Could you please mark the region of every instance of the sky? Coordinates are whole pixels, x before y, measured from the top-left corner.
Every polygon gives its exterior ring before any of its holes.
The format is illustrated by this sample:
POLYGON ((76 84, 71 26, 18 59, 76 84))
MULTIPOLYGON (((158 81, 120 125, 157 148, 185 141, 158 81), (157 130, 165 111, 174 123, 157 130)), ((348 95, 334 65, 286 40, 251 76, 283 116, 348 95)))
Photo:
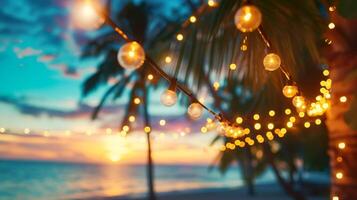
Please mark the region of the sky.
MULTIPOLYGON (((93 121, 89 118, 93 109, 98 102, 106 87, 99 89, 96 93, 85 99, 81 99, 81 85, 87 76, 94 72, 101 58, 85 59, 80 59, 81 47, 92 33, 77 30, 71 23, 72 5, 74 1, 66 0, 1 0, 0 5, 0 150, 0 158, 13 159, 50 160, 72 162, 94 162, 136 164, 142 164, 146 162, 146 142, 144 133, 138 130, 127 136, 120 135, 117 130, 125 106, 126 98, 120 99, 117 103, 107 104, 104 108, 99 120, 93 121)), ((198 122, 191 122, 185 118, 186 108, 181 106, 169 108, 160 105, 158 98, 164 87, 151 92, 152 96, 149 108, 152 115, 154 160, 159 164, 204 164, 211 163, 217 154, 216 150, 208 146, 215 134, 200 134, 198 130, 203 124, 204 119, 198 122), (167 119, 166 127, 159 126, 160 119, 167 119)), ((178 2, 154 0, 160 3, 166 8, 180 6, 178 2)))

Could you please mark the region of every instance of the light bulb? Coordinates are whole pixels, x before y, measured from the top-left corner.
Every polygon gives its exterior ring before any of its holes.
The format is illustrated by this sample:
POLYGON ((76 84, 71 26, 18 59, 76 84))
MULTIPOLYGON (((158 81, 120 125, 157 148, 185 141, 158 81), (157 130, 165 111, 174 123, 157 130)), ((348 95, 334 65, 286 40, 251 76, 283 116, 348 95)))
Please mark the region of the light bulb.
POLYGON ((176 103, 177 99, 177 95, 175 91, 168 89, 163 93, 162 94, 160 100, 162 104, 164 104, 166 106, 172 106, 176 103))
POLYGON ((139 43, 135 42, 129 42, 123 45, 120 49, 117 56, 118 61, 121 66, 126 69, 136 69, 142 66, 145 60, 145 54, 144 50, 139 43))
POLYGON ((270 53, 266 55, 263 60, 263 64, 266 70, 269 71, 274 71, 279 68, 281 64, 281 60, 279 56, 278 55, 273 53, 270 53))
POLYGON ((297 86, 293 85, 288 85, 284 86, 282 91, 285 97, 290 98, 294 97, 298 92, 298 90, 297 86))
POLYGON ((305 104, 305 98, 302 96, 295 96, 292 101, 293 105, 297 108, 302 108, 305 104))
POLYGON ((96 5, 91 1, 77 1, 73 6, 71 19, 73 23, 73 25, 77 28, 87 30, 91 30, 99 28, 104 22, 104 19, 97 14, 96 9, 97 5, 96 5))
POLYGON ((188 108, 188 115, 189 115, 191 119, 195 120, 199 119, 202 115, 203 111, 203 107, 198 103, 192 103, 188 108))
POLYGON ((260 26, 262 19, 262 15, 260 11, 256 6, 250 5, 245 5, 238 10, 235 15, 235 24, 237 28, 238 29, 243 32, 251 32, 258 28, 260 26))

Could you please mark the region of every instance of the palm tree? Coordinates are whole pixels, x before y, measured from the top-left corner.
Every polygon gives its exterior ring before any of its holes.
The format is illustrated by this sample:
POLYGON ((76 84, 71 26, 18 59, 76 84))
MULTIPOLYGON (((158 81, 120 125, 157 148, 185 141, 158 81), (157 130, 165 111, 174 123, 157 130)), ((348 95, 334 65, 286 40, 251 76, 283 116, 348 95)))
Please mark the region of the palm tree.
MULTIPOLYGON (((123 118, 120 125, 120 130, 125 126, 132 126, 128 119, 131 115, 143 117, 142 123, 144 127, 151 127, 150 116, 148 111, 149 93, 149 88, 160 84, 160 76, 148 66, 146 61, 142 67, 137 70, 128 73, 118 64, 117 57, 118 46, 122 44, 123 41, 117 39, 116 33, 102 27, 102 31, 99 36, 88 42, 82 53, 83 58, 105 56, 102 62, 97 68, 97 71, 86 79, 83 85, 82 96, 85 97, 92 93, 99 87, 106 84, 111 80, 115 80, 115 83, 110 86, 93 112, 92 119, 96 119, 103 106, 110 98, 114 101, 121 97, 128 92, 129 98, 123 118), (153 80, 147 80, 149 75, 155 77, 153 80), (133 87, 126 87, 131 84, 133 87)), ((128 2, 115 17, 115 21, 134 38, 147 49, 146 53, 153 57, 159 57, 162 48, 167 48, 166 44, 172 33, 179 24, 174 21, 178 19, 167 19, 164 15, 157 16, 153 16, 153 7, 158 7, 158 5, 150 5, 143 2, 136 4, 128 2), (152 47, 160 40, 160 47, 152 47), (153 22, 149 20, 153 17, 159 18, 153 22), (150 29, 150 34, 147 33, 150 29)), ((156 199, 154 188, 154 171, 153 166, 151 136, 151 129, 146 129, 147 145, 147 170, 148 192, 148 198, 152 200, 156 199)), ((109 0, 107 6, 108 13, 110 13, 112 5, 109 0)))
POLYGON ((357 174, 356 170, 357 164, 357 148, 356 144, 357 132, 356 110, 357 104, 357 90, 356 86, 357 76, 357 56, 356 52, 357 48, 357 43, 356 39, 357 31, 357 8, 355 2, 345 0, 336 5, 338 10, 334 11, 334 7, 331 7, 331 20, 336 25, 335 29, 327 31, 325 36, 333 42, 325 49, 325 53, 330 69, 330 76, 333 83, 332 100, 330 112, 328 113, 326 123, 329 130, 329 149, 331 173, 331 196, 335 196, 341 199, 357 199, 356 185, 357 181, 357 174), (338 147, 338 143, 343 143, 347 146, 344 148, 338 147), (338 177, 337 173, 342 173, 343 177, 338 177))

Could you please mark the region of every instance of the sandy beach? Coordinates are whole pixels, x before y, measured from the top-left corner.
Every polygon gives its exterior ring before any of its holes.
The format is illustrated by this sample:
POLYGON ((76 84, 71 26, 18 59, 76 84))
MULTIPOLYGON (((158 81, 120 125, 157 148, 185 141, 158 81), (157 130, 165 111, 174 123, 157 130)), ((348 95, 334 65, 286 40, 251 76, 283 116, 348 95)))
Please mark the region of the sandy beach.
MULTIPOLYGON (((236 199, 245 200, 290 200, 291 198, 287 195, 281 189, 277 184, 273 183, 274 184, 270 184, 260 185, 256 186, 256 194, 253 196, 249 196, 246 191, 246 188, 231 189, 219 188, 196 190, 182 191, 178 191, 166 193, 159 194, 157 195, 159 200, 238 200, 236 199)), ((125 197, 109 197, 105 198, 101 197, 89 198, 92 200, 97 200, 101 199, 110 200, 144 200, 147 198, 141 198, 125 197)), ((327 196, 307 195, 309 200, 324 200, 329 198, 327 196)))

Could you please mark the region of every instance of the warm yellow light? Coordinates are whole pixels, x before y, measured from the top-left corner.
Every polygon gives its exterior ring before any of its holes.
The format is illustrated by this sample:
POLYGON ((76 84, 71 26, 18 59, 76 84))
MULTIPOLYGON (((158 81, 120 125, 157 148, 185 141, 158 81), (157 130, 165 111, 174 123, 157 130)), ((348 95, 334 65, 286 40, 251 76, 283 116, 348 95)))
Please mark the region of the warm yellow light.
POLYGON ((225 151, 226 149, 226 147, 224 145, 220 147, 220 151, 225 151))
POLYGON ((239 124, 243 123, 243 118, 241 117, 237 117, 236 119, 236 123, 239 124))
POLYGON ((274 138, 273 133, 271 131, 267 131, 269 132, 266 132, 266 136, 268 139, 269 140, 275 139, 274 138))
POLYGON ((340 156, 339 156, 336 158, 337 162, 342 162, 343 160, 344 159, 340 156))
POLYGON ((316 119, 315 122, 316 125, 320 125, 322 123, 321 119, 316 119))
POLYGON ((338 144, 338 148, 342 150, 345 149, 346 145, 345 142, 339 142, 338 144))
POLYGON ((332 22, 328 24, 328 28, 330 29, 334 29, 335 28, 335 24, 332 22))
POLYGON ((305 122, 304 125, 305 128, 309 128, 311 126, 310 122, 305 122))
POLYGON ((245 128, 243 131, 244 134, 246 135, 250 133, 250 129, 249 128, 245 128))
POLYGON ((133 115, 129 116, 129 120, 128 118, 129 122, 135 122, 136 119, 135 116, 131 116, 133 115))
POLYGON ((202 133, 205 133, 209 130, 205 127, 202 127, 201 130, 202 133))
POLYGON ((172 58, 170 56, 166 56, 165 59, 166 64, 167 63, 171 63, 172 62, 172 58))
POLYGON ((269 116, 273 117, 274 115, 275 117, 275 111, 274 110, 270 110, 269 112, 269 116))
POLYGON ((289 118, 289 121, 294 123, 295 121, 296 123, 296 118, 293 116, 289 118))
POLYGON ((104 19, 97 14, 96 10, 95 10, 98 5, 94 4, 93 1, 76 1, 79 3, 75 3, 73 6, 71 18, 74 26, 81 29, 87 30, 91 30, 99 28, 104 22, 104 19))
POLYGON ((140 67, 144 64, 145 60, 145 52, 144 50, 139 43, 138 43, 134 41, 133 42, 129 42, 123 45, 119 50, 117 56, 118 61, 120 65, 121 66, 126 69, 136 69, 140 67))
POLYGON ((247 5, 243 6, 236 12, 235 17, 235 24, 237 28, 238 29, 243 32, 251 32, 258 28, 260 26, 262 19, 262 15, 260 11, 256 6, 250 5, 247 5))
POLYGON ((151 132, 151 127, 147 126, 144 127, 144 132, 147 133, 151 132))
POLYGON ((141 102, 140 98, 136 97, 136 99, 135 97, 133 101, 135 105, 136 103, 137 105, 141 103, 141 102))
POLYGON ((159 121, 160 126, 165 126, 166 124, 166 120, 162 119, 159 121))
POLYGON ((248 47, 247 46, 246 44, 242 44, 240 49, 243 51, 246 51, 248 47))
POLYGON ((292 128, 293 126, 293 122, 289 121, 289 123, 288 121, 286 125, 288 128, 292 128))
POLYGON ((188 111, 187 112, 191 119, 196 120, 200 118, 202 116, 203 112, 203 107, 198 103, 193 103, 188 107, 188 111))
POLYGON ((253 117, 254 120, 259 120, 260 117, 259 114, 254 114, 253 117))
POLYGON ((183 38, 183 34, 179 33, 181 34, 177 34, 176 38, 178 41, 182 41, 184 37, 183 38))
POLYGON ((339 197, 338 196, 334 196, 333 195, 332 200, 339 200, 339 197))
POLYGON ((217 91, 219 89, 220 85, 216 80, 213 84, 214 89, 217 91))
POLYGON ((263 143, 264 142, 264 138, 260 135, 257 135, 256 138, 258 142, 259 143, 263 143))
POLYGON ((282 134, 286 134, 287 133, 287 129, 285 128, 281 128, 280 133, 282 134))
POLYGON ((340 102, 343 103, 347 102, 347 97, 345 96, 341 96, 339 99, 340 102))
POLYGON ((302 118, 306 115, 305 114, 304 112, 299 112, 299 117, 302 118))
POLYGON ((266 70, 269 71, 274 71, 279 68, 281 64, 281 60, 279 56, 278 55, 273 53, 270 53, 266 55, 263 60, 263 64, 266 70))
POLYGON ((215 0, 208 0, 208 4, 210 7, 214 7, 218 5, 217 4, 215 0))
POLYGON ((165 90, 161 96, 160 100, 163 105, 168 106, 174 106, 172 105, 176 104, 177 99, 177 95, 175 91, 168 89, 166 91, 165 90))
POLYGON ((153 81, 154 76, 152 74, 148 74, 147 79, 151 81, 152 79, 153 81))
POLYGON ((255 122, 254 127, 256 130, 260 130, 261 128, 261 124, 260 123, 256 123, 255 122))
POLYGON ((195 23, 197 19, 195 16, 191 16, 189 19, 191 23, 195 23))
POLYGON ((237 66, 235 66, 237 65, 233 63, 232 64, 231 63, 229 67, 231 70, 235 70, 237 66))
POLYGON ((107 157, 111 160, 109 161, 116 162, 120 161, 121 157, 120 155, 112 154, 107 157))
POLYGON ((284 86, 282 91, 285 97, 290 98, 294 97, 298 92, 298 87, 294 85, 287 85, 285 86, 284 86))
POLYGON ((285 113, 286 115, 290 115, 291 113, 291 109, 287 108, 286 110, 285 108, 285 113))
POLYGON ((328 76, 330 72, 328 71, 330 70, 325 69, 324 71, 323 69, 323 74, 324 76, 328 76))
POLYGON ((302 96, 295 96, 292 101, 293 105, 297 108, 302 108, 305 104, 305 98, 302 96))
POLYGON ((338 179, 342 179, 343 177, 343 173, 341 172, 337 172, 336 175, 337 180, 338 179))
POLYGON ((329 9, 330 12, 332 12, 336 10, 336 6, 330 6, 329 9))
POLYGON ((130 129, 129 126, 125 125, 122 127, 123 131, 128 132, 129 132, 130 129))
POLYGON ((7 130, 5 128, 1 127, 0 129, 0 133, 3 133, 7 130))
POLYGON ((268 126, 269 131, 270 130, 274 129, 274 124, 272 123, 268 123, 267 128, 268 126))

